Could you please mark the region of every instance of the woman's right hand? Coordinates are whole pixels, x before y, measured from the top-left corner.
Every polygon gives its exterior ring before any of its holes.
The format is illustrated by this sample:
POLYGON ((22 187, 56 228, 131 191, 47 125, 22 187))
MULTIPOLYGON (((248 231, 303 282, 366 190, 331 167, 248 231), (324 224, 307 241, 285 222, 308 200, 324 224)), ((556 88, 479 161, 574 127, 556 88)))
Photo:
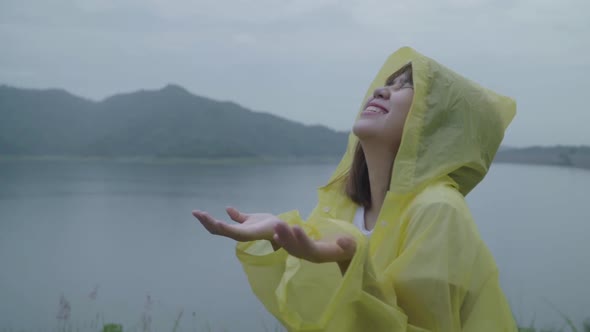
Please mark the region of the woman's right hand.
POLYGON ((226 211, 230 218, 238 224, 229 224, 214 218, 206 212, 198 210, 193 210, 192 213, 211 234, 227 237, 242 242, 260 240, 270 240, 276 250, 276 245, 273 239, 275 225, 283 222, 275 215, 267 213, 253 213, 251 214, 243 213, 232 207, 227 207, 226 211))

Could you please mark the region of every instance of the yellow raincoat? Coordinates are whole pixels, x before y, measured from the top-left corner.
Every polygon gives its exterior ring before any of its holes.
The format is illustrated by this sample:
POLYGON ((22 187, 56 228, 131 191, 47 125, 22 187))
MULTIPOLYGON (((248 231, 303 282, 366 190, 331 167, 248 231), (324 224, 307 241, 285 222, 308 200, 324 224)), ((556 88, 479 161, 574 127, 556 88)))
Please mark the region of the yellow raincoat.
POLYGON ((505 131, 515 114, 515 101, 484 88, 409 48, 402 48, 389 57, 368 89, 365 100, 393 73, 408 63, 413 64, 414 100, 406 121, 399 150, 395 160, 389 189, 370 240, 351 223, 358 206, 344 194, 344 184, 351 165, 357 140, 354 134, 350 134, 346 153, 326 185, 318 189, 318 204, 305 222, 295 210, 279 215, 281 219, 292 225, 299 224, 315 239, 346 233, 355 237, 358 249, 343 277, 336 263, 315 264, 290 256, 283 248, 274 252, 268 240, 238 243, 236 251, 255 294, 270 312, 290 331, 332 331, 337 332, 370 331, 450 331, 517 331, 511 311, 499 284, 498 269, 492 255, 482 240, 464 198, 484 177, 504 136, 505 131))

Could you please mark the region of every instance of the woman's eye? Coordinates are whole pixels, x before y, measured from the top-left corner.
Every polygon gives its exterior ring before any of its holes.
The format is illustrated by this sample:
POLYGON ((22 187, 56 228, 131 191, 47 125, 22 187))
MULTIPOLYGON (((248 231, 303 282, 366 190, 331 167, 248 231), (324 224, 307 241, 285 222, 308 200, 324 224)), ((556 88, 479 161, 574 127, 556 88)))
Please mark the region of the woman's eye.
POLYGON ((402 84, 398 84, 397 88, 396 86, 395 89, 397 90, 406 89, 404 88, 409 88, 413 89, 413 85, 410 83, 406 83, 408 82, 402 84))

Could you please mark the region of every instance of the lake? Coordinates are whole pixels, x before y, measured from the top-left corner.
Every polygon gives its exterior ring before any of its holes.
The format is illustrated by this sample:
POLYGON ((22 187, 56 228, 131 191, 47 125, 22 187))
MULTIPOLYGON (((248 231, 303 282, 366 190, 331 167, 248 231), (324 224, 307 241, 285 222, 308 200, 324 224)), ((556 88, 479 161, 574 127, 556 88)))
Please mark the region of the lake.
MULTIPOLYGON (((316 203, 316 187, 326 182, 336 164, 199 165, 188 163, 136 163, 85 161, 0 161, 0 328, 31 331, 48 331, 56 328, 60 297, 64 296, 71 306, 71 325, 85 331, 94 320, 123 323, 126 331, 141 330, 142 318, 151 317, 152 331, 171 331, 177 317, 182 331, 206 331, 208 325, 215 331, 257 331, 272 330, 276 324, 253 295, 234 253, 234 242, 209 235, 191 214, 192 209, 202 209, 225 219, 224 206, 232 205, 246 212, 270 212, 275 214, 297 208, 305 217, 316 203)), ((468 202, 484 239, 494 254, 500 268, 502 284, 518 320, 525 325, 561 327, 564 323, 559 310, 579 324, 590 314, 590 171, 560 167, 494 164, 487 177, 468 197, 468 202)))

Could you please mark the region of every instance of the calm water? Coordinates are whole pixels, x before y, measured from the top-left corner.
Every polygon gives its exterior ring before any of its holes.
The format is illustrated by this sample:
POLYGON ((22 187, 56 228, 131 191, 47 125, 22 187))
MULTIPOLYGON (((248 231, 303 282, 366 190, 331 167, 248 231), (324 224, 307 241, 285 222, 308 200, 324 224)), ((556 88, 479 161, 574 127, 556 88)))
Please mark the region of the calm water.
MULTIPOLYGON (((219 331, 223 327, 231 331, 260 331, 274 323, 252 294, 234 254, 232 240, 211 237, 189 213, 197 207, 220 217, 224 215, 224 206, 231 204, 247 212, 263 211, 277 213, 296 208, 306 216, 315 204, 315 187, 326 182, 335 164, 289 165, 200 166, 189 164, 148 164, 93 162, 0 162, 0 328, 23 328, 31 331, 55 329, 59 300, 62 293, 71 305, 71 322, 82 329, 100 313, 105 321, 123 323, 128 331, 138 326, 149 294, 151 301, 149 306, 154 331, 171 331, 177 316, 182 310, 181 326, 184 331, 202 330, 209 324, 219 331), (96 300, 88 296, 98 286, 96 300)), ((520 321, 526 325, 534 319, 537 325, 561 326, 562 321, 555 307, 578 322, 590 317, 590 200, 590 171, 563 168, 496 164, 484 182, 469 196, 468 201, 484 238, 494 253, 500 267, 503 286, 520 321)))

